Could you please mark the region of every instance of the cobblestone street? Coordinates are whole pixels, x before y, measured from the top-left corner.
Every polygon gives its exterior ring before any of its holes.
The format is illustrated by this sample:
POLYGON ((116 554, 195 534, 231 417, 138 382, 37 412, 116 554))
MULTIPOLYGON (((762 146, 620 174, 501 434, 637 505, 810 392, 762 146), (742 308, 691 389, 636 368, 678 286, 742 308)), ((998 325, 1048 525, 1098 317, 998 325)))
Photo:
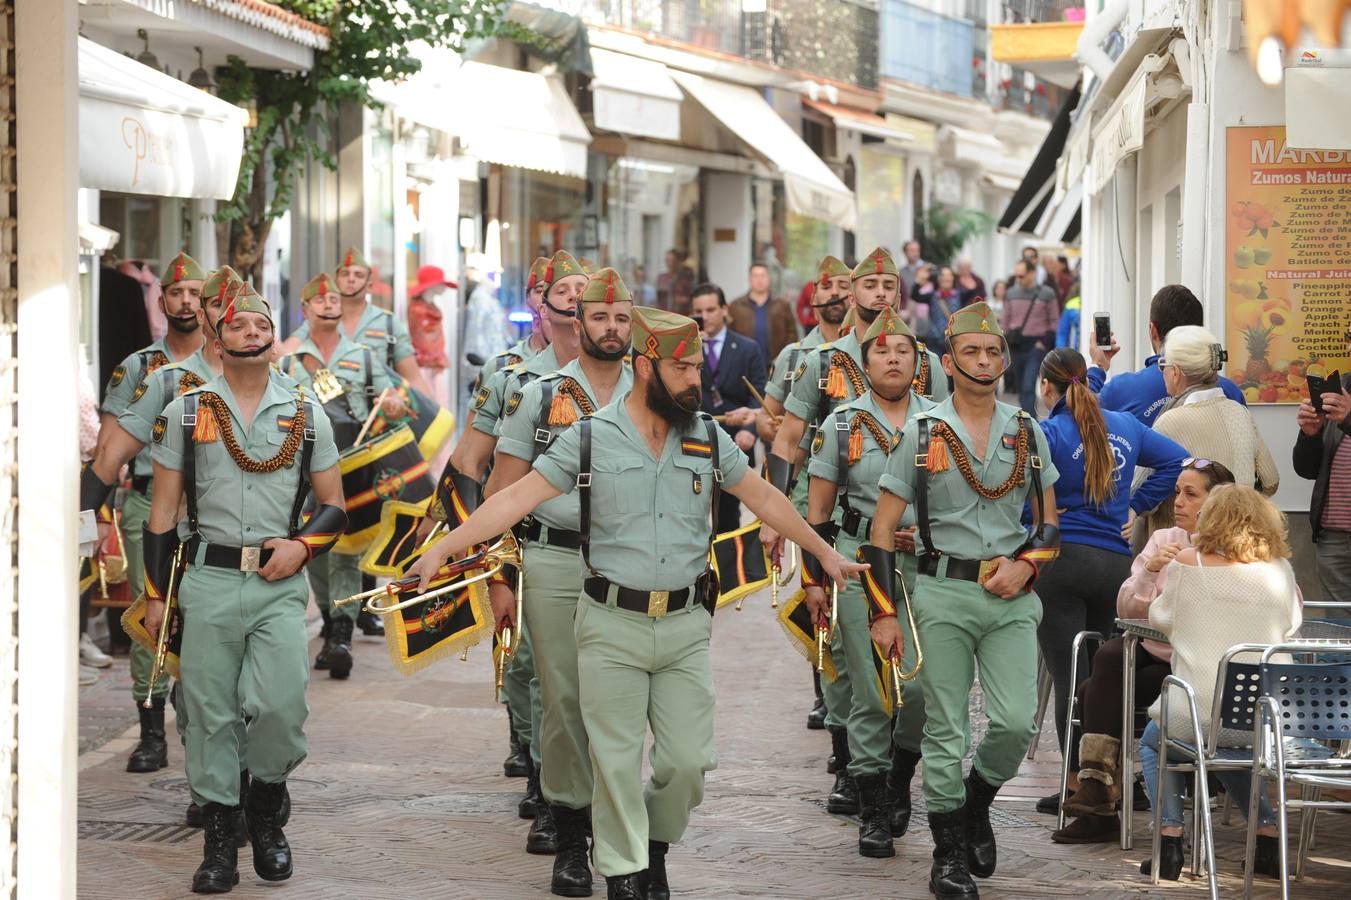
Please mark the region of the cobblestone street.
MULTIPOLYGON (((408 680, 393 671, 382 640, 357 638, 357 669, 345 684, 320 675, 310 683, 309 758, 290 781, 295 810, 287 833, 296 852, 296 877, 282 886, 267 886, 255 877, 243 849, 238 897, 337 898, 515 898, 548 896, 550 859, 524 853, 526 825, 514 812, 525 781, 501 776, 506 748, 505 712, 493 702, 490 658, 485 645, 471 651, 468 662, 446 661, 408 680)), ((717 738, 720 762, 683 844, 673 848, 669 863, 673 889, 678 896, 793 898, 925 897, 931 846, 921 805, 893 860, 864 860, 855 851, 855 824, 824 812, 828 734, 803 728, 811 692, 808 668, 787 646, 763 596, 756 596, 738 613, 725 609, 715 621, 714 653, 718 695, 717 738)), ((200 833, 181 825, 187 795, 181 747, 171 744, 170 767, 154 775, 129 775, 122 770, 136 730, 112 727, 119 715, 131 715, 125 658, 82 696, 79 813, 79 897, 112 899, 188 897, 187 884, 200 856, 200 833), (117 735, 96 748, 94 735, 117 735)), ((1033 800, 1053 790, 1058 766, 1049 717, 1039 753, 996 804, 1000 857, 998 876, 980 885, 986 897, 1119 897, 1150 892, 1135 867, 1149 850, 1146 816, 1137 816, 1136 850, 1123 854, 1113 844, 1066 848, 1048 840, 1055 818, 1036 814, 1033 800)), ((1342 897, 1351 885, 1351 870, 1315 851, 1308 879, 1293 889, 1297 897, 1342 897)), ((1219 827, 1223 895, 1241 893, 1242 830, 1219 827)), ((1318 831, 1324 849, 1348 846, 1347 816, 1324 816, 1318 831)), ((1154 889, 1154 896, 1204 894, 1204 883, 1185 876, 1181 884, 1154 889)), ((1261 896, 1278 894, 1269 882, 1261 896)))

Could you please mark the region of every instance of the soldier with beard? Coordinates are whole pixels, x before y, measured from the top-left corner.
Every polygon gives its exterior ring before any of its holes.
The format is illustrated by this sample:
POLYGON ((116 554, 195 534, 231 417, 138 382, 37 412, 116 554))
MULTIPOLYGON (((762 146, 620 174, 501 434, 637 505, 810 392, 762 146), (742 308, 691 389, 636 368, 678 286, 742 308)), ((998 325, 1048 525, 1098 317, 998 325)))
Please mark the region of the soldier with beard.
MULTIPOLYGON (((592 883, 587 838, 593 783, 587 737, 579 706, 577 652, 573 626, 584 574, 578 551, 580 544, 579 499, 571 494, 541 503, 526 520, 523 532, 524 592, 523 609, 534 650, 541 714, 534 741, 540 757, 540 789, 558 833, 551 888, 559 896, 590 896, 592 883)), ((489 496, 526 476, 537 458, 580 417, 590 415, 630 390, 633 375, 624 361, 630 347, 632 296, 615 270, 606 267, 592 276, 581 296, 579 314, 569 329, 580 338, 582 354, 556 371, 526 385, 520 392, 521 398, 502 419, 494 467, 485 491, 489 496)), ((491 591, 495 621, 514 625, 515 604, 510 590, 491 591)), ((527 840, 527 851, 546 852, 545 848, 527 840)))
MULTIPOLYGON (((121 522, 125 545, 126 570, 134 596, 143 592, 142 570, 143 550, 142 532, 151 508, 152 462, 146 440, 133 441, 118 424, 119 418, 148 391, 148 379, 161 367, 193 357, 203 347, 203 334, 198 317, 201 308, 204 274, 198 264, 184 252, 171 259, 162 278, 160 304, 170 326, 164 338, 129 355, 114 369, 108 383, 101 411, 102 419, 94 463, 84 469, 81 485, 81 508, 99 510, 111 496, 123 463, 130 461, 131 489, 124 503, 121 522), (107 444, 120 437, 115 448, 107 444)), ((140 717, 140 737, 127 762, 127 772, 153 772, 167 765, 167 744, 164 731, 164 710, 169 680, 158 681, 150 709, 141 706, 150 693, 149 678, 152 667, 151 652, 133 642, 130 652, 133 697, 140 717)))
POLYGON ((784 497, 759 478, 748 477, 746 457, 714 421, 700 414, 702 347, 696 322, 681 315, 640 307, 633 310, 634 388, 624 398, 577 422, 556 438, 528 475, 489 499, 461 526, 431 549, 414 569, 426 584, 449 556, 501 533, 553 497, 579 490, 580 545, 587 576, 575 612, 581 711, 594 767, 593 823, 595 867, 606 877, 609 900, 666 900, 669 896, 665 865, 667 847, 683 835, 691 811, 702 800, 704 776, 717 762, 712 748, 714 695, 709 654, 710 619, 718 591, 707 562, 712 533, 710 513, 722 488, 733 492, 750 509, 821 560, 824 573, 841 583, 863 567, 845 560, 814 533, 784 497), (649 726, 653 732, 652 777, 645 791, 641 779, 644 738, 649 726))

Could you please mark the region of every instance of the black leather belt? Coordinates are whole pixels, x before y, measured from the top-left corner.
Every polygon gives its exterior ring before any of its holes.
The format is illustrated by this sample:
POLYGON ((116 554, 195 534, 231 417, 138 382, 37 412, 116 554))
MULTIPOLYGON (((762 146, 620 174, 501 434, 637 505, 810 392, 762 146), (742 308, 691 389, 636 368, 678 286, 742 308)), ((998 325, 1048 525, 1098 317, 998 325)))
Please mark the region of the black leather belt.
POLYGON ((152 476, 133 476, 131 482, 133 490, 143 495, 147 494, 152 483, 152 476))
POLYGON ((537 520, 532 519, 524 528, 524 538, 527 543, 539 543, 562 548, 576 550, 580 548, 580 532, 551 528, 544 525, 537 520))
POLYGON ((698 591, 687 588, 671 591, 649 591, 630 589, 613 583, 601 576, 592 576, 585 579, 584 587, 589 597, 604 605, 612 595, 615 599, 616 605, 620 608, 654 617, 660 617, 684 608, 691 603, 698 591))
MULTIPOLYGON (((271 548, 251 547, 235 547, 206 543, 203 558, 203 565, 219 568, 247 572, 257 572, 269 562, 273 552, 271 548)), ((198 547, 204 543, 196 540, 188 543, 189 560, 196 560, 198 547)))
MULTIPOLYGON (((988 567, 992 572, 993 564, 978 560, 971 560, 952 557, 946 557, 947 561, 946 578, 981 583, 981 568, 988 567)), ((923 554, 920 558, 918 569, 920 574, 932 577, 937 577, 943 557, 934 558, 923 554)))

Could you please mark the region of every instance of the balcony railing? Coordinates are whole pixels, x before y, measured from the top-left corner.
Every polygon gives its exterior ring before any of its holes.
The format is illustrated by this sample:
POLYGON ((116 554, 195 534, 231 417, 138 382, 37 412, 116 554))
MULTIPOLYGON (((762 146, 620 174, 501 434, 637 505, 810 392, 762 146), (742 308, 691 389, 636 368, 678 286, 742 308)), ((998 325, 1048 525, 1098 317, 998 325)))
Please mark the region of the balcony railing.
POLYGON ((936 13, 926 8, 898 0, 884 0, 882 11, 882 39, 881 72, 885 76, 964 97, 983 96, 981 59, 985 52, 985 31, 973 22, 936 13))
POLYGON ((867 88, 877 87, 878 15, 875 9, 845 0, 768 0, 759 4, 733 0, 589 0, 587 12, 588 20, 615 25, 727 54, 768 63, 867 88))

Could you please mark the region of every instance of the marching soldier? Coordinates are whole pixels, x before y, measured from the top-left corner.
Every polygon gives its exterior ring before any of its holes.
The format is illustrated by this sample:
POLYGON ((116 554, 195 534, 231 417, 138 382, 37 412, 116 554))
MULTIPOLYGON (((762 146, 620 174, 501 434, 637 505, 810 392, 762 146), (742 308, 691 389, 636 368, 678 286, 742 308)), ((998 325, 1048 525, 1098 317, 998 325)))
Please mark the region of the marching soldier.
POLYGON ((1007 346, 995 315, 983 301, 953 313, 946 331, 950 349, 942 364, 957 386, 952 397, 913 418, 904 429, 899 447, 889 456, 868 544, 859 553, 871 566, 863 581, 871 604, 873 639, 885 654, 903 654, 906 649, 896 616, 894 574, 896 531, 908 507, 914 505, 920 551, 914 613, 926 660, 919 676, 927 713, 923 742, 924 790, 935 848, 929 889, 938 896, 977 897, 973 876, 988 878, 996 869, 996 845, 988 814, 999 787, 1015 774, 1037 727, 1034 722, 1036 635, 1042 607, 1031 587, 1058 555, 1059 541, 1053 485, 1057 478, 1042 430, 1023 411, 995 399, 1007 358, 1007 346), (961 769, 970 734, 968 697, 978 663, 990 726, 964 783, 961 769), (1020 522, 1024 506, 1030 500, 1036 521, 1030 536, 1020 522))
MULTIPOLYGON (((147 381, 161 367, 193 357, 204 345, 198 314, 201 309, 204 275, 199 265, 184 252, 171 259, 161 281, 161 305, 170 326, 164 338, 128 356, 114 369, 110 377, 101 411, 102 421, 94 462, 82 473, 81 508, 99 510, 113 492, 123 464, 130 464, 131 489, 121 510, 126 569, 134 597, 142 592, 143 551, 142 532, 151 507, 152 466, 147 436, 130 440, 122 420, 129 407, 147 391, 147 381)), ((168 692, 167 679, 156 686, 150 710, 142 706, 150 692, 149 677, 152 665, 151 653, 133 642, 130 652, 133 697, 140 719, 140 737, 127 762, 127 772, 153 772, 167 765, 167 744, 164 731, 165 703, 168 692)))
MULTIPOLYGON (((878 482, 908 420, 933 405, 912 390, 918 344, 905 322, 888 307, 870 325, 861 346, 870 391, 830 415, 817 432, 808 469, 810 476, 808 522, 846 558, 852 558, 866 540, 878 497, 878 482)), ((914 690, 893 721, 882 692, 890 688, 867 674, 874 671, 874 651, 869 629, 868 603, 859 584, 852 583, 837 596, 837 630, 850 673, 851 704, 839 711, 847 723, 851 774, 858 785, 862 822, 859 835, 859 854, 871 857, 894 857, 893 837, 905 834, 911 814, 910 785, 918 760, 924 719, 923 698, 914 690)), ((807 603, 815 621, 829 616, 820 564, 804 554, 802 571, 807 603)), ((915 557, 908 553, 901 563, 908 587, 913 588, 916 574, 915 557)), ((914 636, 907 636, 906 652, 914 657, 914 636)), ((901 661, 908 668, 915 661, 901 661)))
POLYGON ((195 893, 224 893, 239 881, 231 808, 239 797, 242 762, 235 728, 242 713, 247 722, 247 766, 252 776, 244 804, 255 872, 266 881, 284 880, 292 874, 292 853, 280 825, 288 775, 305 756, 306 608, 309 596, 300 569, 330 548, 346 526, 337 453, 327 416, 300 391, 278 377, 269 364, 274 334, 270 308, 250 287, 239 291, 218 320, 217 347, 223 353, 224 373, 171 402, 153 426, 154 497, 145 535, 146 624, 153 635, 159 629, 170 587, 175 583, 183 622, 180 689, 188 718, 186 733, 188 782, 205 818, 204 854, 191 886, 195 893), (317 506, 307 524, 300 526, 301 503, 312 486, 317 506), (184 567, 180 577, 174 569, 180 542, 184 567), (179 507, 185 500, 187 514, 180 522, 179 507))
POLYGON ((710 513, 721 489, 731 490, 751 510, 822 560, 822 570, 840 582, 863 568, 845 560, 811 530, 786 499, 758 477, 746 478, 746 457, 712 419, 700 414, 702 348, 697 325, 690 318, 642 306, 633 310, 634 387, 624 398, 577 422, 556 438, 528 475, 489 499, 462 525, 428 551, 414 569, 425 586, 446 559, 515 525, 545 501, 578 489, 581 554, 588 573, 576 609, 579 697, 596 778, 592 809, 595 866, 605 876, 610 900, 667 899, 666 849, 683 834, 690 812, 702 799, 704 774, 713 768, 713 690, 708 644, 717 592, 707 563, 712 531, 710 513), (641 784, 643 741, 649 725, 653 733, 652 778, 645 792, 641 784))
MULTIPOLYGON (((532 332, 505 350, 496 354, 483 363, 472 386, 475 395, 494 373, 501 369, 527 360, 546 349, 549 343, 541 329, 541 307, 546 286, 545 277, 550 261, 547 257, 537 257, 531 265, 525 292, 526 304, 532 315, 532 332)), ((472 409, 469 415, 472 420, 472 409)))
MULTIPOLYGON (((592 877, 587 858, 587 836, 593 784, 587 737, 579 706, 577 656, 573 625, 583 584, 578 497, 566 494, 540 504, 524 524, 524 609, 532 644, 542 713, 535 744, 539 751, 541 791, 558 833, 551 889, 559 896, 591 896, 592 877)), ((582 354, 555 372, 531 382, 509 401, 501 425, 494 467, 485 492, 490 495, 528 475, 532 466, 557 436, 583 416, 589 416, 630 390, 633 375, 624 362, 630 347, 632 296, 617 273, 608 267, 597 272, 586 285, 571 329, 580 341, 582 354)), ((510 621, 515 614, 512 591, 490 587, 496 621, 510 621)))
MULTIPOLYGON (((397 387, 373 353, 373 348, 349 338, 339 326, 343 317, 341 301, 330 277, 323 272, 304 285, 301 295, 308 330, 294 352, 288 371, 328 412, 340 451, 351 447, 378 397, 384 415, 391 420, 406 415, 407 409, 400 395, 388 390, 397 387)), ((356 594, 363 590, 357 555, 334 552, 308 568, 309 581, 317 604, 329 622, 329 631, 313 665, 319 670, 327 669, 331 679, 348 679, 353 665, 352 636, 360 606, 354 603, 334 610, 331 600, 356 594)))

